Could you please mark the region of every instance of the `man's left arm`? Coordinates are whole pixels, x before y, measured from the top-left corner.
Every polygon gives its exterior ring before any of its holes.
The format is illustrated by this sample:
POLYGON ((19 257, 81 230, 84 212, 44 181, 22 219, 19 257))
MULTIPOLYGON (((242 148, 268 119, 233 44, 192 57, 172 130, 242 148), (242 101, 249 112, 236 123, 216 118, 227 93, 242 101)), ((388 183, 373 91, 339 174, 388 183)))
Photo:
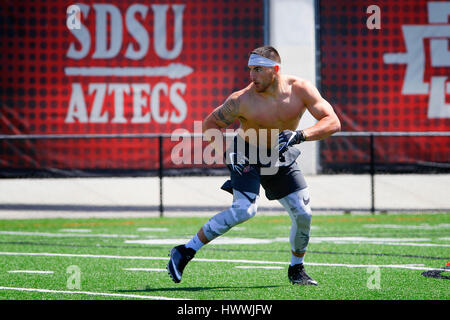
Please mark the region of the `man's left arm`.
POLYGON ((303 81, 297 85, 296 89, 306 107, 311 114, 317 121, 313 126, 302 130, 307 141, 322 140, 341 130, 341 125, 339 120, 331 105, 321 95, 314 85, 307 81, 303 81))
POLYGON ((312 141, 325 139, 334 133, 340 131, 341 127, 339 120, 331 105, 322 97, 317 89, 310 82, 302 81, 295 84, 293 89, 295 94, 298 94, 308 110, 318 122, 306 129, 294 131, 288 130, 284 130, 279 134, 278 145, 279 152, 282 153, 287 150, 290 146, 301 143, 305 141, 312 141))

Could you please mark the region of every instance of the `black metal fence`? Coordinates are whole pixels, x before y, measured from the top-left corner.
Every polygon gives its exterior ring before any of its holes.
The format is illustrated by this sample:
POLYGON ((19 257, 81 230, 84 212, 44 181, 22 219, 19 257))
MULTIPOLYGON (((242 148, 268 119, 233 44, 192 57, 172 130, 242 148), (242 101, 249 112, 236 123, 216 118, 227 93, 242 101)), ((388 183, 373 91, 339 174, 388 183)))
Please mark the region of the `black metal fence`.
MULTIPOLYGON (((158 139, 158 144, 159 164, 157 172, 151 175, 157 175, 159 180, 159 213, 161 217, 164 215, 164 206, 163 197, 164 193, 163 182, 164 177, 168 176, 167 171, 164 165, 164 140, 174 135, 167 133, 153 133, 125 134, 70 134, 38 135, 0 135, 0 140, 28 140, 51 139, 97 139, 128 138, 137 138, 158 139)), ((450 137, 450 132, 340 132, 335 134, 329 138, 338 137, 369 137, 369 156, 368 169, 365 173, 370 175, 370 181, 371 199, 370 212, 374 213, 378 210, 375 206, 375 176, 377 173, 377 165, 375 156, 376 140, 377 137, 450 137)), ((195 176, 214 175, 226 175, 228 172, 224 166, 223 170, 209 171, 207 169, 203 170, 186 171, 177 173, 177 170, 171 170, 170 176, 187 175, 195 176)), ((444 171, 448 172, 450 168, 450 159, 445 163, 440 163, 438 167, 445 169, 444 171)), ((176 136, 202 137, 202 133, 190 133, 188 134, 181 134, 176 136)))

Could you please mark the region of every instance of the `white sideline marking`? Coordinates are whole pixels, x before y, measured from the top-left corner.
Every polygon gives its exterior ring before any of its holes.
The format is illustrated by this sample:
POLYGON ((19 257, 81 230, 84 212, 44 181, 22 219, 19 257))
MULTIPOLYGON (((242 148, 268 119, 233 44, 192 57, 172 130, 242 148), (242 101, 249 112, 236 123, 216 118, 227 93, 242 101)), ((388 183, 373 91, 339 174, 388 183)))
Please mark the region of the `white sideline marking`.
POLYGON ((124 268, 121 270, 130 271, 153 271, 160 272, 167 271, 167 269, 153 268, 124 268))
POLYGON ((100 292, 78 291, 72 291, 56 290, 44 289, 28 288, 6 287, 0 286, 0 290, 4 290, 27 291, 33 292, 52 293, 76 294, 94 295, 95 296, 102 296, 121 297, 141 299, 162 300, 189 300, 191 299, 177 298, 173 298, 158 296, 135 295, 133 294, 124 294, 104 293, 100 292))
POLYGON ((191 239, 187 238, 181 238, 183 239, 177 238, 179 239, 164 239, 138 240, 125 240, 125 243, 130 244, 130 243, 139 244, 160 244, 177 245, 181 243, 186 243, 191 239))
MULTIPOLYGON (((428 238, 392 238, 358 237, 311 237, 310 243, 317 243, 328 242, 336 244, 368 244, 383 245, 406 246, 412 246, 435 247, 450 247, 450 245, 446 244, 422 243, 418 243, 416 242, 432 241, 428 238)), ((281 241, 282 238, 275 238, 281 241)), ((285 241, 289 240, 288 238, 284 238, 285 241)))
POLYGON ((170 257, 157 257, 135 256, 123 256, 103 255, 81 254, 76 254, 54 253, 40 253, 42 252, 34 253, 11 252, 0 252, 0 255, 13 255, 22 256, 20 255, 27 256, 42 256, 65 257, 69 257, 92 258, 96 258, 117 259, 121 259, 142 260, 168 260, 170 257))
POLYGON ((338 267, 359 268, 367 268, 371 267, 388 268, 400 269, 419 270, 426 270, 424 271, 433 270, 444 270, 446 269, 428 267, 422 266, 424 267, 409 265, 411 264, 404 265, 398 264, 400 265, 359 265, 343 264, 339 264, 317 263, 310 263, 306 262, 303 264, 307 265, 318 266, 333 266, 338 267))
POLYGON ((53 271, 47 271, 31 270, 11 270, 7 272, 10 273, 22 273, 39 274, 52 274, 55 272, 53 271))
MULTIPOLYGON (((272 239, 265 239, 249 238, 227 237, 221 237, 215 239, 210 242, 210 244, 224 245, 235 244, 269 244, 275 241, 272 239)), ((174 245, 187 242, 192 238, 174 239, 169 239, 156 239, 134 240, 125 240, 125 243, 130 244, 149 244, 154 245, 167 244, 174 245)))
MULTIPOLYGON (((309 243, 317 243, 352 244, 368 244, 400 246, 425 247, 450 247, 450 244, 420 243, 415 242, 432 241, 428 238, 380 238, 358 237, 311 237, 309 243)), ((150 239, 156 236, 140 236, 133 234, 93 234, 71 233, 32 232, 12 231, 0 231, 0 234, 26 236, 61 237, 67 237, 118 238, 131 238, 135 239, 144 237, 148 239, 132 240, 126 240, 125 243, 146 244, 152 245, 159 244, 167 244, 174 245, 188 242, 191 238, 171 239, 150 239)), ((211 241, 211 245, 246 244, 267 244, 275 242, 288 242, 290 238, 284 237, 279 237, 272 239, 242 238, 236 238, 220 237, 211 241)))
POLYGON ((393 229, 414 229, 427 230, 444 229, 448 229, 450 228, 450 224, 445 224, 431 225, 427 224, 415 225, 405 225, 385 224, 366 224, 362 226, 365 228, 372 228, 393 229))
MULTIPOLYGON (((311 237, 310 242, 313 241, 313 243, 331 242, 334 243, 350 243, 348 242, 357 243, 372 243, 374 242, 381 243, 408 242, 415 242, 432 241, 428 238, 379 238, 375 237, 355 236, 350 236, 348 237, 311 237)), ((289 239, 287 238, 275 238, 278 239, 289 239)))
POLYGON ((170 230, 167 228, 148 228, 144 227, 142 228, 138 228, 137 231, 140 232, 167 232, 170 230))
POLYGON ((114 234, 81 234, 77 233, 73 234, 69 233, 60 233, 38 232, 32 232, 10 231, 0 231, 0 234, 10 235, 31 236, 57 237, 89 237, 112 238, 132 238, 143 237, 141 236, 136 235, 114 234))
MULTIPOLYGON (((123 256, 101 255, 79 254, 46 253, 35 253, 13 252, 0 252, 0 255, 30 256, 42 256, 65 257, 95 258, 118 259, 143 260, 168 260, 170 257, 160 257, 138 256, 123 256)), ((447 270, 437 268, 413 265, 409 264, 403 265, 377 265, 345 264, 321 263, 305 262, 304 265, 338 267, 359 268, 377 267, 390 268, 395 268, 415 270, 447 270)), ((191 261, 204 262, 216 262, 237 263, 260 264, 266 264, 285 265, 290 262, 255 260, 238 260, 218 259, 196 258, 191 261)))
POLYGON ((283 267, 273 266, 235 266, 235 268, 242 269, 283 269, 283 267))
POLYGON ((400 243, 380 242, 373 242, 369 244, 381 244, 385 245, 404 246, 409 246, 428 247, 450 247, 450 245, 448 244, 442 244, 424 243, 400 243))
MULTIPOLYGON (((387 238, 365 237, 310 237, 310 243, 322 243, 347 244, 366 244, 385 245, 408 246, 435 247, 450 247, 450 244, 417 243, 417 242, 432 241, 428 238, 387 238)), ((154 245, 155 244, 167 244, 174 245, 187 242, 191 238, 163 239, 154 239, 156 236, 125 235, 127 234, 84 234, 79 232, 75 233, 60 233, 38 232, 4 231, 0 231, 0 234, 10 235, 29 236, 60 237, 88 237, 111 238, 133 238, 133 239, 145 237, 147 239, 131 240, 126 240, 125 243, 146 244, 154 245)), ((272 239, 244 238, 231 237, 220 237, 210 241, 212 245, 248 244, 269 244, 275 242, 288 242, 290 238, 284 237, 279 237, 272 239)), ((448 240, 448 238, 441 238, 438 240, 448 240)))
MULTIPOLYGON (((450 247, 450 245, 446 244, 418 243, 416 242, 431 241, 429 238, 380 238, 358 237, 310 237, 310 243, 323 243, 346 244, 366 244, 385 245, 408 246, 440 247, 450 247)), ((250 244, 268 244, 276 242, 289 242, 289 238, 285 237, 279 237, 272 239, 267 239, 228 237, 221 237, 215 239, 210 242, 210 245, 250 244)), ((130 244, 138 244, 159 245, 163 244, 172 245, 189 242, 190 238, 173 238, 171 239, 149 239, 129 240, 125 240, 125 243, 130 244)))
POLYGON ((74 229, 64 228, 66 229, 61 229, 58 231, 63 232, 68 232, 85 233, 90 233, 91 231, 91 229, 74 229))

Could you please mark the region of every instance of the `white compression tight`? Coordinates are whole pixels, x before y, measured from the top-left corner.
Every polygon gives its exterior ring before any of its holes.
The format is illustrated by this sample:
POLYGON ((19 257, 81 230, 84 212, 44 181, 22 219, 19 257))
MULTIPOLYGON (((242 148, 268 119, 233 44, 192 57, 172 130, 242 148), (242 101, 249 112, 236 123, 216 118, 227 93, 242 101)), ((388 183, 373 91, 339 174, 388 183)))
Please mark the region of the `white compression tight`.
MULTIPOLYGON (((308 188, 306 188, 292 193, 278 200, 290 215, 292 223, 290 234, 290 242, 292 251, 300 254, 305 252, 309 241, 312 216, 309 201, 310 197, 308 188)), ((202 228, 206 238, 210 241, 225 233, 233 227, 255 216, 257 209, 257 201, 259 196, 253 193, 245 192, 245 194, 233 189, 233 203, 230 208, 219 213, 212 217, 202 228)))
POLYGON ((292 251, 300 254, 306 252, 306 249, 309 242, 311 221, 312 219, 312 214, 309 202, 310 198, 308 187, 304 189, 294 192, 278 200, 288 212, 292 220, 292 224, 290 234, 290 242, 292 251))
POLYGON ((210 241, 225 233, 233 227, 255 216, 257 209, 257 205, 256 203, 259 197, 257 194, 246 192, 244 193, 233 189, 233 202, 230 208, 217 214, 210 219, 202 228, 206 238, 210 241))

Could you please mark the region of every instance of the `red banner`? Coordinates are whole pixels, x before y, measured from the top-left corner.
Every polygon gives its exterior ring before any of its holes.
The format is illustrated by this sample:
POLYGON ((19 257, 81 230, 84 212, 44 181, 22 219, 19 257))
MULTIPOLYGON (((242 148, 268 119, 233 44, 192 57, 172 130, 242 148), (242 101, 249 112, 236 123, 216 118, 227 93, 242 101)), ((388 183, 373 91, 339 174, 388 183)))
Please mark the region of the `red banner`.
MULTIPOLYGON (((320 27, 321 81, 323 95, 332 103, 342 122, 342 131, 450 131, 450 52, 449 48, 450 28, 449 20, 450 8, 450 1, 427 1, 423 0, 379 1, 338 0, 334 1, 320 1, 320 27)), ((425 138, 421 137, 402 137, 398 138, 375 138, 375 159, 376 163, 395 166, 415 164, 437 168, 443 167, 437 163, 448 163, 450 158, 450 142, 448 137, 425 138)), ((370 154, 368 144, 369 138, 334 138, 326 140, 321 144, 321 164, 324 169, 349 169, 368 163, 370 154)))
MULTIPOLYGON (((263 44, 263 0, 239 1, 154 1, 145 3, 132 1, 116 1, 108 3, 92 1, 76 3, 65 1, 14 1, 0 2, 0 106, 0 134, 85 134, 108 133, 169 133, 178 128, 184 128, 192 132, 194 120, 201 120, 233 91, 244 87, 248 82, 247 60, 249 51, 263 44)), ((3 171, 11 169, 98 170, 149 170, 158 168, 158 139, 122 139, 109 139, 0 141, 0 166, 3 171)), ((173 167, 170 158, 170 143, 166 143, 164 155, 166 167, 173 167)))

